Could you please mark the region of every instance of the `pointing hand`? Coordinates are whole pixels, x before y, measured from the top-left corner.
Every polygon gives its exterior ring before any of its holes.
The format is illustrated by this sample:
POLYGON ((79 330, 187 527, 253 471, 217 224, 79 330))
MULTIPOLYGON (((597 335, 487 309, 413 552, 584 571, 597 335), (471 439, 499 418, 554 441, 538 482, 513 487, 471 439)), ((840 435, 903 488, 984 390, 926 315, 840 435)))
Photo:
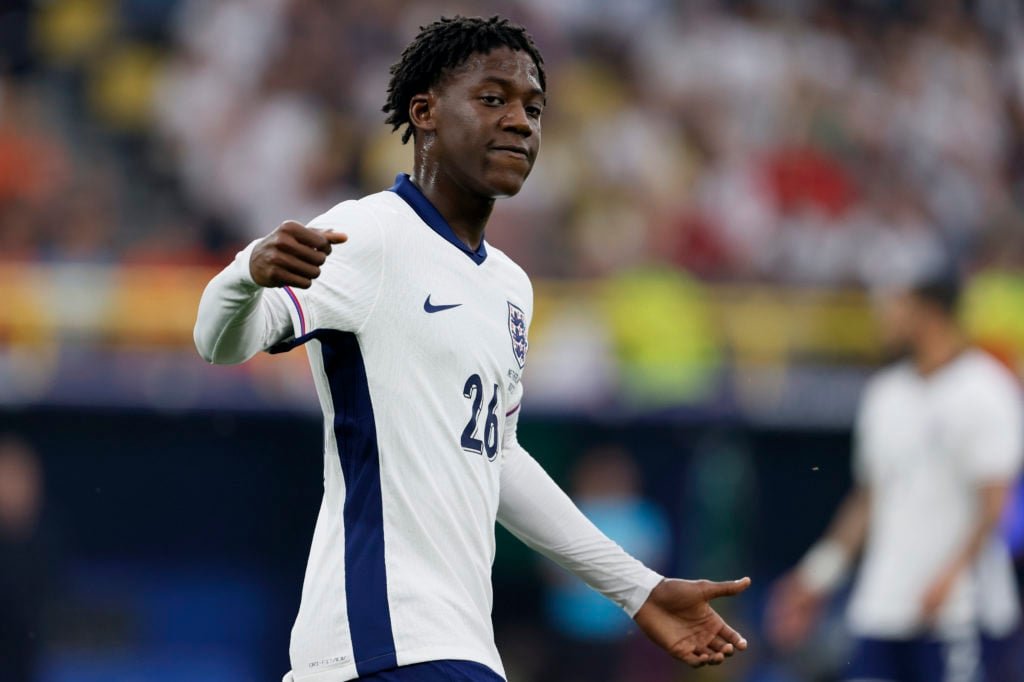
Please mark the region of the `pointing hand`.
POLYGON ((286 221, 265 238, 259 242, 251 254, 250 263, 251 276, 258 285, 265 287, 291 286, 305 289, 310 287, 312 283, 321 273, 321 267, 332 250, 332 245, 347 242, 347 235, 332 231, 324 231, 308 228, 295 221, 286 221))

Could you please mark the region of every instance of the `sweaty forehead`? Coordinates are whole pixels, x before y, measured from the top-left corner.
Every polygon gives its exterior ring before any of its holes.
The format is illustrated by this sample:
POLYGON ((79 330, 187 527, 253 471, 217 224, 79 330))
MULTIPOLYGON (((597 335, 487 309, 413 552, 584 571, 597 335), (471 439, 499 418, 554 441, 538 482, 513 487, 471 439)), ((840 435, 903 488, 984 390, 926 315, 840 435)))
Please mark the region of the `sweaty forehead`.
POLYGON ((532 57, 526 52, 503 46, 493 49, 487 53, 474 53, 462 64, 450 70, 441 80, 442 86, 458 82, 468 85, 495 76, 521 83, 532 89, 542 90, 538 68, 532 57))

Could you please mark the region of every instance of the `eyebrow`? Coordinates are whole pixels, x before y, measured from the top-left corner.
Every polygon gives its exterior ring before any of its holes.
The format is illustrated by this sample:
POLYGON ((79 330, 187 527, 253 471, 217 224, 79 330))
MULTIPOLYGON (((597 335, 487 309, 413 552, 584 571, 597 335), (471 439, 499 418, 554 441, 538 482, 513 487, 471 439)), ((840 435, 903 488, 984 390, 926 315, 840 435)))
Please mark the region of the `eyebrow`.
MULTIPOLYGON (((510 79, 498 76, 486 76, 481 80, 484 82, 489 82, 497 84, 509 89, 516 89, 516 83, 510 79)), ((531 96, 540 96, 545 104, 547 100, 545 92, 539 88, 533 87, 530 91, 531 96)))

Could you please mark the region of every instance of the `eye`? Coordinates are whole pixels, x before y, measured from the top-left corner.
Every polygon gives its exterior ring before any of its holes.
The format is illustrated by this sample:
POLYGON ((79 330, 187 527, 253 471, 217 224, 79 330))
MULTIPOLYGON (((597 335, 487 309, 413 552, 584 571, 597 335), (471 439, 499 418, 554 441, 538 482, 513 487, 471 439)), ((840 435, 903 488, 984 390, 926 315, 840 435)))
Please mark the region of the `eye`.
POLYGON ((485 105, 490 106, 500 106, 503 104, 503 100, 499 97, 494 95, 485 95, 479 98, 485 105))
POLYGON ((535 106, 531 105, 531 106, 526 107, 526 111, 529 116, 533 118, 541 118, 542 110, 539 106, 535 106))

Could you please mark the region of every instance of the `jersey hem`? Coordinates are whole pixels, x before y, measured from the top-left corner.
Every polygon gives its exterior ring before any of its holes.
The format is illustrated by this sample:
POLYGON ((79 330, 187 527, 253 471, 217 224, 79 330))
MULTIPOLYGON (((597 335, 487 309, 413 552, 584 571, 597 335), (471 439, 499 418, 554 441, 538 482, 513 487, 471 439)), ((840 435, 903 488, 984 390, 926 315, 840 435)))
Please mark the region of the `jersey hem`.
MULTIPOLYGON (((438 647, 427 647, 397 654, 398 667, 402 667, 422 663, 438 661, 465 661, 477 663, 486 667, 502 679, 507 679, 501 661, 491 656, 482 656, 479 651, 460 648, 438 647)), ((348 663, 329 670, 315 672, 296 676, 293 669, 284 675, 281 682, 347 682, 358 679, 357 663, 348 663)), ((365 664, 369 661, 361 661, 365 664)))

